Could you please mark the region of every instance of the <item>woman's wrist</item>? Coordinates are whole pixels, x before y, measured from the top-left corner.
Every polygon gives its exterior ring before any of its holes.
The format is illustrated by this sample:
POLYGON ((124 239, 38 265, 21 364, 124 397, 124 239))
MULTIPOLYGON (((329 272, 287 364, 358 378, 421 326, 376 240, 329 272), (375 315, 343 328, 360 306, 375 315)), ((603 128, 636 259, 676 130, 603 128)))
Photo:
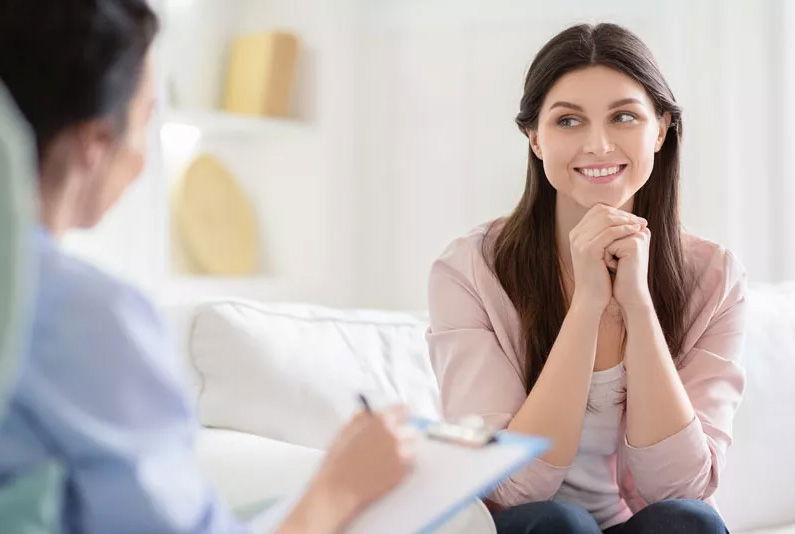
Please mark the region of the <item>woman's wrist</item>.
MULTIPOLYGON (((625 352, 624 363, 628 373, 639 363, 643 365, 648 362, 649 351, 644 349, 638 350, 638 347, 650 348, 658 345, 664 348, 667 355, 667 343, 653 305, 639 305, 622 309, 623 318, 627 334, 627 348, 625 352)), ((670 360, 669 354, 665 359, 670 360)))
POLYGON ((650 298, 627 304, 620 304, 624 323, 627 330, 633 329, 637 323, 641 323, 646 324, 651 319, 656 317, 656 312, 651 298, 650 298))
POLYGON ((606 306, 599 303, 592 299, 585 297, 580 297, 575 293, 572 298, 571 304, 568 311, 568 315, 573 315, 584 318, 585 320, 592 319, 598 323, 601 319, 601 317, 605 310, 606 306))

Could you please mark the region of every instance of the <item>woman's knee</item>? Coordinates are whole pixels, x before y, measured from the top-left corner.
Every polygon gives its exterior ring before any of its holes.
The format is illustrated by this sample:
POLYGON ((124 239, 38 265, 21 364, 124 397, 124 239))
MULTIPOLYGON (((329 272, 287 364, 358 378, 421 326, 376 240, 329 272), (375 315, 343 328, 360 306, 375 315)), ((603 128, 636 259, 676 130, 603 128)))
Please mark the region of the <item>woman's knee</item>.
POLYGON ((663 533, 678 534, 724 534, 728 532, 722 519, 715 509, 704 501, 685 499, 672 499, 651 504, 636 514, 627 524, 634 523, 630 532, 635 532, 647 534, 663 533))
POLYGON ((497 513, 494 518, 499 534, 581 534, 600 534, 601 531, 592 516, 583 508, 575 504, 563 501, 543 501, 519 505, 497 513))

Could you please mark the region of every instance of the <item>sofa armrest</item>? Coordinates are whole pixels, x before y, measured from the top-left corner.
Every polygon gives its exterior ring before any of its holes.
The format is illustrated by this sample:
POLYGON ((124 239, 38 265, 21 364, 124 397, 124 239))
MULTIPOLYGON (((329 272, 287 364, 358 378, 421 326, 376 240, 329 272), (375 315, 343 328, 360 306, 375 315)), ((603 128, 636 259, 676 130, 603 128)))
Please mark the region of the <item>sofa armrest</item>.
MULTIPOLYGON (((197 444, 197 454, 201 469, 218 490, 220 495, 233 509, 242 510, 266 501, 295 493, 303 487, 318 467, 324 455, 323 451, 235 431, 207 428, 202 428, 197 444)), ((481 501, 475 501, 436 530, 434 534, 497 534, 490 514, 481 501)))
POLYGON ((222 498, 234 509, 238 509, 296 492, 307 482, 318 466, 324 455, 322 451, 241 432, 220 429, 202 428, 197 441, 197 454, 200 467, 210 481, 214 484, 222 498))

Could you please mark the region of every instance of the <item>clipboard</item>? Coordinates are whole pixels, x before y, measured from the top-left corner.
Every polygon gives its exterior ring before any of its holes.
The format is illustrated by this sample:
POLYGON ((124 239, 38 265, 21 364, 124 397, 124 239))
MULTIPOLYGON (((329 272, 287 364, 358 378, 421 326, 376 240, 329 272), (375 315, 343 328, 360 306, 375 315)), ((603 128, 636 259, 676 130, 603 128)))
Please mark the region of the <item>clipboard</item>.
POLYGON ((412 423, 422 431, 418 446, 415 468, 399 486, 366 509, 344 530, 345 534, 384 534, 431 533, 477 498, 487 495, 503 480, 549 448, 550 442, 544 438, 520 435, 504 431, 494 432, 481 425, 460 425, 413 418, 412 423))
MULTIPOLYGON (((491 431, 479 421, 457 424, 414 418, 409 422, 421 430, 414 470, 395 489, 367 508, 344 530, 343 534, 430 534, 476 499, 487 495, 503 480, 548 449, 551 442, 545 438, 520 435, 505 431, 491 431)), ((249 526, 255 532, 273 532, 301 497, 302 491, 283 500, 250 521, 249 526)))

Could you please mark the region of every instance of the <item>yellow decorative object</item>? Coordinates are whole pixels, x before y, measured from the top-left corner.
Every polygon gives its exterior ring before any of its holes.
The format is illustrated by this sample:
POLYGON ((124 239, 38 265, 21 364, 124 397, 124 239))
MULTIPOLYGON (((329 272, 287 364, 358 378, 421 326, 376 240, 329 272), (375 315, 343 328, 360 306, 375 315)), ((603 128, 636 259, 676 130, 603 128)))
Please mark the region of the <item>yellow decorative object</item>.
POLYGON ((256 115, 285 116, 289 113, 293 89, 298 51, 298 39, 292 34, 276 32, 270 32, 238 37, 232 43, 229 58, 223 106, 226 111, 256 115))
POLYGON ((172 197, 175 222, 186 251, 200 273, 216 275, 247 275, 255 272, 258 260, 258 242, 254 209, 251 203, 233 176, 219 160, 207 153, 196 158, 184 173, 172 197))

